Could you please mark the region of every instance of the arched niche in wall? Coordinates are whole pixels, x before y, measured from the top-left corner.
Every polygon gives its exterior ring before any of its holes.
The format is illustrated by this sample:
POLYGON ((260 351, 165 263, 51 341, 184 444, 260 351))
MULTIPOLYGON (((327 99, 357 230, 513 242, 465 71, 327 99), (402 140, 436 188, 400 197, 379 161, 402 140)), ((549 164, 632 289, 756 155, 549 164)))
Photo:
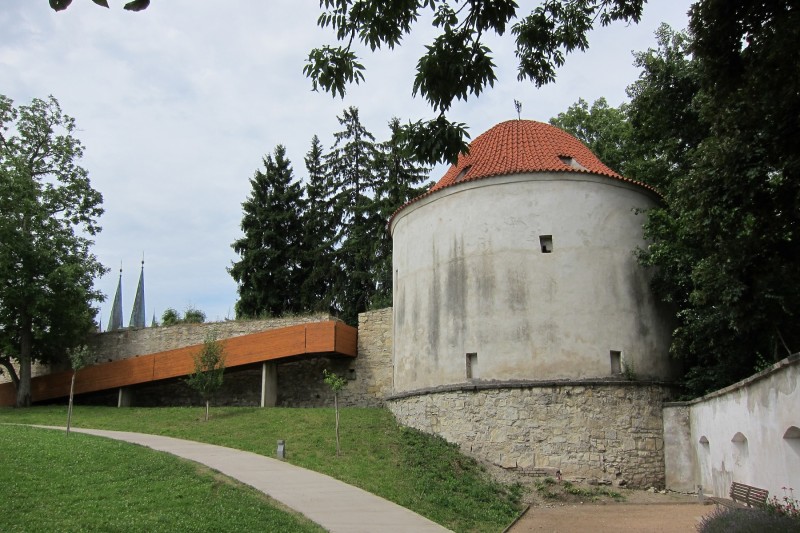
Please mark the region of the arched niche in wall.
POLYGON ((800 439, 800 429, 796 426, 790 426, 786 431, 783 436, 784 439, 800 439))
POLYGON ((796 455, 800 458, 800 429, 796 426, 790 426, 785 432, 783 436, 783 440, 796 455))
POLYGON ((734 449, 733 457, 735 465, 742 466, 748 457, 748 440, 744 434, 740 432, 737 432, 730 441, 733 443, 734 449))

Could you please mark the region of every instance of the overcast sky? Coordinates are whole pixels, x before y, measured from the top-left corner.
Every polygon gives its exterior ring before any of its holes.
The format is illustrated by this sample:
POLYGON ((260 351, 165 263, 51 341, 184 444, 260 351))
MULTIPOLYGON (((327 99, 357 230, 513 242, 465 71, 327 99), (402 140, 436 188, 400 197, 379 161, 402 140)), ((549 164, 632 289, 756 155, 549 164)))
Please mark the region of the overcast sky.
MULTIPOLYGON (((68 10, 55 14, 44 0, 2 0, 0 7, 0 91, 19 105, 52 94, 78 123, 78 136, 87 149, 81 164, 89 171, 93 186, 103 194, 105 212, 93 251, 111 271, 96 283, 109 298, 100 305, 103 330, 108 324, 113 296, 122 264, 124 322, 127 326, 144 254, 147 321, 172 306, 181 312, 191 305, 205 312, 209 320, 233 318, 237 287, 225 269, 237 258, 229 245, 240 236, 241 205, 250 191, 249 179, 276 145, 285 144, 297 180, 305 178, 303 158, 315 133, 327 150, 339 128, 337 118, 347 106, 358 106, 363 124, 381 141, 387 139, 387 121, 396 116, 404 122, 434 117, 422 99, 411 97, 414 65, 434 33, 423 25, 397 50, 362 55, 367 81, 350 89, 344 100, 314 92, 301 70, 310 48, 333 41, 332 33, 315 26, 320 10, 318 0, 153 0, 148 10, 136 14, 122 10, 125 0, 110 0, 111 10, 96 6, 89 0, 75 0, 68 10)), ((604 96, 614 107, 626 100, 625 89, 637 76, 630 53, 655 46, 654 31, 662 21, 683 30, 691 0, 650 0, 639 26, 617 24, 591 33, 589 52, 570 55, 555 84, 537 90, 532 83, 518 83, 511 39, 491 40, 500 79, 492 91, 454 106, 449 118, 467 124, 473 138, 496 124, 515 117, 514 98, 523 102, 522 117, 545 122, 582 97, 589 102, 604 96)), ((438 180, 446 168, 437 167, 431 177, 438 180)))

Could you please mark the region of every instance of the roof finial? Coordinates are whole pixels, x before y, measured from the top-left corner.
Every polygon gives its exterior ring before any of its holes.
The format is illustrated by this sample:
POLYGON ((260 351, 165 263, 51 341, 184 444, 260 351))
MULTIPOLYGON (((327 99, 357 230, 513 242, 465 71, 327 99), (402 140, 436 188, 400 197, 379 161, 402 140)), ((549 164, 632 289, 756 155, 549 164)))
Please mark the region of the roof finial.
POLYGON ((518 115, 518 120, 521 120, 521 113, 522 103, 519 101, 515 99, 514 102, 515 107, 518 115))

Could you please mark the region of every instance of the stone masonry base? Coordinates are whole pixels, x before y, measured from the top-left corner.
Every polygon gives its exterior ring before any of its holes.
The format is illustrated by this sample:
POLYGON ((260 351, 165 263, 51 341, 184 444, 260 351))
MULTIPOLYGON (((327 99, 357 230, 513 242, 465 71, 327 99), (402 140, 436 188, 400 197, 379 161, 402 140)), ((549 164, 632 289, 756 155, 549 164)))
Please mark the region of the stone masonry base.
POLYGON ((664 445, 662 429, 662 403, 669 397, 670 389, 664 385, 638 382, 593 382, 549 383, 480 384, 471 383, 442 390, 421 391, 390 398, 386 404, 399 423, 429 433, 436 434, 459 446, 463 452, 506 469, 520 473, 561 471, 564 479, 595 481, 641 488, 664 485, 664 445))

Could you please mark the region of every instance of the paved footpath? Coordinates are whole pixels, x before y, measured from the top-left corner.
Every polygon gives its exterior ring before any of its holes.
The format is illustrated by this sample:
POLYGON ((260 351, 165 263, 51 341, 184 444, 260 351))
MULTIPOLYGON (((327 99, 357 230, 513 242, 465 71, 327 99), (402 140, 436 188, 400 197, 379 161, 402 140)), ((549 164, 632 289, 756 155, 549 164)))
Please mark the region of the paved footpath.
MULTIPOLYGON (((168 453, 202 464, 251 486, 304 515, 331 532, 353 533, 390 532, 447 532, 445 528, 403 507, 353 486, 324 475, 274 459, 252 453, 225 447, 167 437, 129 432, 72 428, 72 432, 90 434, 137 444, 168 453)), ((52 429, 65 429, 46 426, 37 426, 52 429)))

